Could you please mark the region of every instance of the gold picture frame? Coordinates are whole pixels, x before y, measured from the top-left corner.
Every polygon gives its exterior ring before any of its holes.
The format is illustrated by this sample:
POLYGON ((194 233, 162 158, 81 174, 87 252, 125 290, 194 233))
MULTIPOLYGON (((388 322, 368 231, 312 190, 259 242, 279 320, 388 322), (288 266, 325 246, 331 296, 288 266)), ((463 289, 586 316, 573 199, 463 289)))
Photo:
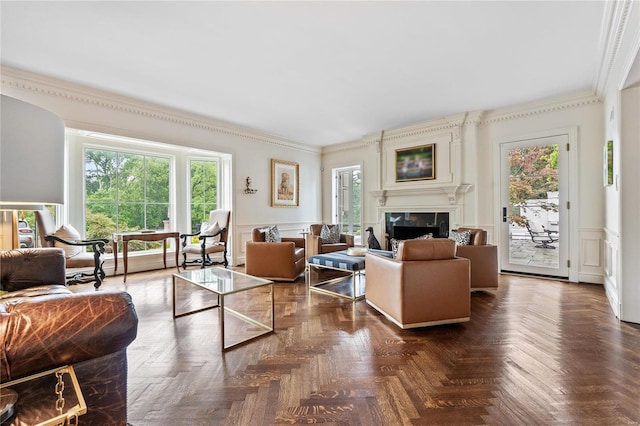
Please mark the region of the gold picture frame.
POLYGON ((271 207, 295 207, 299 206, 299 164, 295 162, 271 159, 271 207))
POLYGON ((436 162, 435 161, 435 144, 428 144, 426 145, 418 146, 405 149, 399 149, 395 151, 396 182, 403 182, 421 180, 431 180, 435 179, 436 162))

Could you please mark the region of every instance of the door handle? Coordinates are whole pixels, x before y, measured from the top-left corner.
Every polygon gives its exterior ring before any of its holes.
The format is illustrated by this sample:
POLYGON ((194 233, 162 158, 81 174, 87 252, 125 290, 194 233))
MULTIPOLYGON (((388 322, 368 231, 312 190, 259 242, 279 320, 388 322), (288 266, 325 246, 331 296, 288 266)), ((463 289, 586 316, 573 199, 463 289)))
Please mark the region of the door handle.
POLYGON ((503 207, 503 219, 502 217, 503 223, 506 223, 508 218, 507 215, 507 207, 503 207))

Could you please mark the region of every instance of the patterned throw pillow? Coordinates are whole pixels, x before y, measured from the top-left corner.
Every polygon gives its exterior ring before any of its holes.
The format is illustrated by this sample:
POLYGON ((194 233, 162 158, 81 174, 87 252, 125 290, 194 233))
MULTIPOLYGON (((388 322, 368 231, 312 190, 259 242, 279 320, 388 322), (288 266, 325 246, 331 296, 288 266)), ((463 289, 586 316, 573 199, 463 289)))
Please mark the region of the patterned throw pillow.
MULTIPOLYGON (((392 249, 392 258, 395 259, 397 258, 397 254, 398 248, 400 241, 404 241, 393 238, 390 241, 392 249)), ((424 239, 430 239, 434 238, 432 233, 428 233, 424 235, 413 238, 417 240, 424 239)))
POLYGON ((456 230, 452 230, 449 234, 449 239, 453 240, 456 242, 456 246, 459 245, 468 245, 470 244, 471 236, 471 231, 469 230, 463 232, 459 232, 456 230))
POLYGON ((265 241, 268 242, 281 242, 282 240, 277 225, 273 225, 275 226, 268 227, 264 229, 265 237, 265 241))
POLYGON ((340 242, 340 232, 338 224, 330 227, 325 224, 323 224, 320 234, 321 239, 323 244, 334 244, 340 242))
MULTIPOLYGON (((217 221, 212 224, 205 222, 202 223, 200 229, 200 234, 208 236, 210 235, 214 235, 220 232, 220 228, 217 221)), ((220 242, 220 236, 219 234, 212 238, 207 239, 207 244, 214 244, 220 242)))

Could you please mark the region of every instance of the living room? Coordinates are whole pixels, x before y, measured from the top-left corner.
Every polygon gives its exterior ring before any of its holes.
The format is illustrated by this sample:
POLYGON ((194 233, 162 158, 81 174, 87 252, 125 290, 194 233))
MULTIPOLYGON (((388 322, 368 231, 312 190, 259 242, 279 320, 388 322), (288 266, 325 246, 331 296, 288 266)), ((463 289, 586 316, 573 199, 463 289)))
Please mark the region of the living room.
MULTIPOLYGON (((363 175, 362 230, 370 226, 381 240, 385 233, 385 213, 399 211, 448 212, 450 227, 472 226, 487 229, 490 241, 503 247, 502 208, 500 201, 500 145, 535 138, 563 136, 571 146, 569 157, 571 205, 566 235, 571 247, 566 281, 603 285, 613 318, 640 324, 640 287, 636 281, 640 243, 636 213, 640 205, 633 188, 623 182, 637 182, 635 162, 640 155, 637 129, 627 124, 633 101, 638 99, 638 63, 639 3, 617 2, 607 6, 612 22, 603 38, 604 45, 592 89, 568 94, 560 90, 550 95, 487 110, 462 110, 436 117, 421 116, 387 126, 381 124, 348 140, 326 145, 307 144, 249 127, 120 94, 117 87, 107 90, 6 64, 2 65, 2 93, 54 112, 65 121, 69 153, 67 198, 61 217, 82 229, 85 211, 81 160, 84 148, 103 136, 111 138, 111 145, 155 142, 170 150, 175 149, 220 157, 225 167, 227 190, 220 203, 232 211, 230 253, 232 266, 244 264, 244 247, 254 227, 275 224, 287 235, 298 235, 315 222, 333 222, 333 169, 359 165, 363 175), (435 146, 436 173, 434 179, 397 183, 393 161, 394 152, 431 144, 435 146), (272 175, 271 158, 299 164, 299 201, 295 208, 271 207, 272 175), (616 183, 603 187, 603 146, 608 139, 614 141, 616 183), (244 193, 246 178, 250 176, 254 193, 244 193)), ((175 187, 176 198, 169 218, 172 228, 184 233, 192 228, 187 212, 179 207, 188 204, 180 186, 175 187)), ((130 272, 147 271, 162 263, 160 254, 133 257, 130 272)), ((109 276, 113 271, 113 260, 107 257, 106 270, 109 276)), ((3 45, 12 43, 3 31, 3 45)))

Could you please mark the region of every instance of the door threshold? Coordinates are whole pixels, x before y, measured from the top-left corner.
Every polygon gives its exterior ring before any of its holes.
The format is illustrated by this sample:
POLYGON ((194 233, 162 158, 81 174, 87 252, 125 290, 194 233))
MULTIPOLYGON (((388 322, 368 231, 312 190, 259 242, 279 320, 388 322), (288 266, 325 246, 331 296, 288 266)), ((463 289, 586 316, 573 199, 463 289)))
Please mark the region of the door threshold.
POLYGON ((554 280, 566 282, 570 282, 569 278, 567 277, 543 274, 513 271, 505 270, 501 270, 500 273, 503 274, 518 276, 542 278, 554 280))

